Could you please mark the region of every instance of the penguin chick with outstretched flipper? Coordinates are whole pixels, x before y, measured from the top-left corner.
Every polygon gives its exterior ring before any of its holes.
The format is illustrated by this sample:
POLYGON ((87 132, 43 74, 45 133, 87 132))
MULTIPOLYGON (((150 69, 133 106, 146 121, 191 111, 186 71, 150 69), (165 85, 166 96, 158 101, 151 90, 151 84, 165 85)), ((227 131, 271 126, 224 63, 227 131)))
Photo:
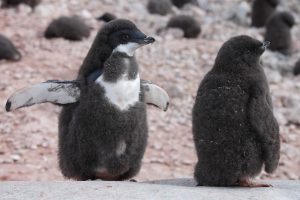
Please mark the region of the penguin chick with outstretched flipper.
POLYGON ((257 27, 264 27, 268 20, 274 13, 278 4, 279 4, 279 0, 254 0, 252 7, 252 16, 251 14, 252 21, 252 26, 257 27))
POLYGON ((22 57, 20 53, 14 45, 9 39, 4 36, 0 34, 0 60, 4 59, 6 60, 17 61, 21 60, 22 57))
POLYGON ((67 17, 64 16, 54 20, 50 23, 45 32, 44 35, 47 39, 59 38, 60 37, 68 40, 75 41, 79 41, 90 36, 90 28, 81 18, 77 16, 67 17))
POLYGON ((119 31, 113 32, 108 36, 108 42, 113 49, 111 56, 104 62, 103 73, 95 81, 88 81, 81 86, 81 92, 79 102, 74 112, 71 120, 69 124, 65 124, 63 115, 67 110, 62 111, 59 128, 59 147, 60 167, 65 177, 81 180, 93 179, 114 180, 126 180, 136 175, 139 171, 147 142, 146 104, 140 101, 140 80, 138 71, 138 67, 135 62, 134 51, 140 47, 154 42, 154 38, 148 37, 136 28, 128 28, 119 31))
POLYGON ((104 180, 121 180, 129 178, 138 172, 147 137, 147 127, 146 120, 145 103, 154 105, 166 111, 169 103, 169 97, 163 89, 148 81, 139 81, 137 64, 133 56, 134 52, 138 47, 154 42, 153 38, 146 37, 132 22, 122 19, 118 19, 104 25, 98 34, 84 62, 79 71, 77 80, 71 81, 49 81, 32 85, 17 91, 7 100, 6 110, 10 111, 35 104, 48 102, 63 106, 59 121, 59 161, 61 170, 66 177, 81 180, 100 178, 104 180))
POLYGON ((277 51, 283 54, 288 55, 291 53, 292 41, 292 37, 291 30, 295 23, 295 19, 294 19, 293 15, 288 12, 281 12, 273 15, 268 22, 266 27, 266 31, 265 40, 269 41, 271 42, 270 49, 270 50, 275 51, 277 51))
POLYGON ((224 43, 218 54, 213 67, 207 74, 202 81, 198 90, 193 110, 193 134, 198 160, 195 169, 194 177, 199 185, 208 186, 233 186, 256 187, 269 186, 265 184, 252 183, 250 180, 261 172, 263 165, 266 173, 273 173, 278 164, 280 144, 279 135, 279 127, 273 113, 272 103, 267 80, 259 60, 269 43, 268 41, 263 43, 248 36, 237 36, 224 43))

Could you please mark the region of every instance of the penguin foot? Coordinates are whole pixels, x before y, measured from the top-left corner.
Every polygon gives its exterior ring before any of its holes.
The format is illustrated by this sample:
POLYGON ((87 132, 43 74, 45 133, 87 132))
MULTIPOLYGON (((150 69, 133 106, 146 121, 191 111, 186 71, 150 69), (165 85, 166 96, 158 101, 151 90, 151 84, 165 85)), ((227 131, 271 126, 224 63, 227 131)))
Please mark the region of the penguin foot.
POLYGON ((241 179, 243 180, 239 180, 237 185, 240 187, 251 187, 249 188, 258 187, 273 187, 272 185, 263 183, 259 183, 253 182, 248 179, 241 179))
POLYGON ((130 179, 129 182, 138 182, 138 181, 134 179, 130 179))

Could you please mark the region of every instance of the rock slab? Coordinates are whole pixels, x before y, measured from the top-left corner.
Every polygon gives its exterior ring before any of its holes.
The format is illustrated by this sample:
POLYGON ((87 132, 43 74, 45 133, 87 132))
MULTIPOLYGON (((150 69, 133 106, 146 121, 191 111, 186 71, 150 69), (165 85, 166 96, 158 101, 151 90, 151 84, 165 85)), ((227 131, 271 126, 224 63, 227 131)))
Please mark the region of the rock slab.
POLYGON ((171 180, 152 181, 142 183, 132 182, 86 181, 85 182, 69 181, 47 182, 24 182, 14 181, 0 182, 0 189, 1 199, 6 200, 42 200, 64 200, 68 199, 77 200, 88 200, 99 199, 104 200, 108 199, 111 200, 117 199, 128 200, 153 199, 158 200, 165 199, 180 200, 178 199, 201 200, 274 200, 300 200, 300 181, 268 181, 268 183, 273 185, 273 187, 267 188, 246 188, 230 187, 226 188, 222 187, 195 187, 195 182, 190 179, 175 179, 171 180))

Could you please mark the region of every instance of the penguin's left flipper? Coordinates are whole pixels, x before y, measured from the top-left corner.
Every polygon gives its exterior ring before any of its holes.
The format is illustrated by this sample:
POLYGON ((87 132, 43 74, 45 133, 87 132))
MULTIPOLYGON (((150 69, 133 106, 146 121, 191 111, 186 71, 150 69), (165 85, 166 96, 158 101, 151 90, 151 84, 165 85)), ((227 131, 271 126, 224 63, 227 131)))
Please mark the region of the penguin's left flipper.
POLYGON ((267 173, 271 173, 277 168, 279 160, 280 155, 280 145, 279 130, 279 126, 273 114, 271 100, 269 96, 266 97, 264 94, 260 94, 262 90, 258 86, 254 86, 252 89, 249 101, 249 117, 251 125, 256 134, 257 141, 261 144, 262 148, 262 153, 263 159, 265 163, 265 170, 267 173))
POLYGON ((141 81, 141 87, 143 87, 144 95, 144 99, 147 104, 156 106, 164 111, 167 111, 169 104, 169 97, 166 91, 160 87, 153 83, 148 81, 142 80, 141 81))
POLYGON ((80 94, 80 89, 78 81, 63 81, 51 80, 49 81, 35 84, 29 87, 24 88, 17 91, 9 97, 6 103, 6 112, 24 107, 30 106, 36 104, 44 103, 48 102, 61 105, 66 104, 74 103, 78 101, 80 94))

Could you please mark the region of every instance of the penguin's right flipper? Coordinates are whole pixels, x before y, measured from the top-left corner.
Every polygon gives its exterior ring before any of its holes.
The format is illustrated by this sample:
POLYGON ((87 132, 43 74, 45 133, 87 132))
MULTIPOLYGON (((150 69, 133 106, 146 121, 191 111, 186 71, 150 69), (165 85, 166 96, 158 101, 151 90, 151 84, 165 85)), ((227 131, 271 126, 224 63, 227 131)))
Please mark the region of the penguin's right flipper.
POLYGON ((265 162, 265 172, 272 173, 276 169, 279 161, 280 147, 279 126, 273 114, 272 110, 272 106, 269 99, 265 97, 265 95, 260 94, 256 91, 260 91, 258 87, 251 90, 253 90, 249 100, 249 115, 250 123, 254 130, 257 135, 257 141, 261 144, 262 148, 262 155, 265 162))
POLYGON ((142 80, 141 81, 141 85, 144 89, 144 99, 147 104, 156 106, 164 111, 167 111, 169 104, 169 97, 166 91, 160 87, 155 84, 148 81, 142 80))
POLYGON ((80 96, 80 89, 78 81, 61 81, 51 80, 49 81, 35 84, 29 87, 24 88, 17 91, 9 97, 6 103, 6 112, 24 107, 27 107, 36 104, 44 103, 48 102, 56 104, 67 104, 74 103, 78 101, 80 96))

